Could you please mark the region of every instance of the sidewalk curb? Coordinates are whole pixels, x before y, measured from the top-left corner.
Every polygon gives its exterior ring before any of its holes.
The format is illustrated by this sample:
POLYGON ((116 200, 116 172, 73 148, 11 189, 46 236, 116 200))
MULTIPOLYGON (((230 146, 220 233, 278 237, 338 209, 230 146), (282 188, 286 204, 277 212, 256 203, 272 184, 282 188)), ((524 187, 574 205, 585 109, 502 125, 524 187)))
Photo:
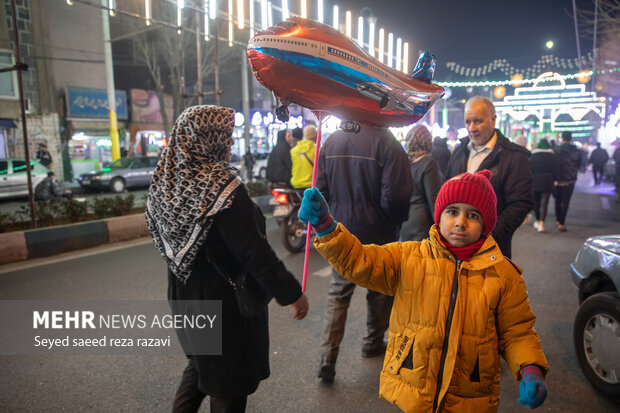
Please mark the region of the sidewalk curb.
MULTIPOLYGON (((51 256, 70 251, 94 247, 103 244, 129 240, 149 235, 144 213, 123 216, 53 227, 5 233, 0 233, 0 265, 35 258, 51 256)), ((270 195, 252 198, 264 213, 273 211, 273 206, 269 205, 270 195)))

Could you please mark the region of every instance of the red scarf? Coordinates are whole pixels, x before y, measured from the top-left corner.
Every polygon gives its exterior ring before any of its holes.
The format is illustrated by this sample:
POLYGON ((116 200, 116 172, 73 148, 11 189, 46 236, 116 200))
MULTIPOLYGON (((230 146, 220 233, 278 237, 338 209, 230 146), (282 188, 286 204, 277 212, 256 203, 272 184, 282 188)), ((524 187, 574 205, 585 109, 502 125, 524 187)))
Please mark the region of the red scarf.
POLYGON ((465 261, 470 260, 473 255, 478 252, 481 247, 484 243, 487 237, 483 237, 475 243, 462 247, 456 247, 447 242, 444 237, 440 233, 440 237, 450 252, 456 256, 458 260, 465 261))

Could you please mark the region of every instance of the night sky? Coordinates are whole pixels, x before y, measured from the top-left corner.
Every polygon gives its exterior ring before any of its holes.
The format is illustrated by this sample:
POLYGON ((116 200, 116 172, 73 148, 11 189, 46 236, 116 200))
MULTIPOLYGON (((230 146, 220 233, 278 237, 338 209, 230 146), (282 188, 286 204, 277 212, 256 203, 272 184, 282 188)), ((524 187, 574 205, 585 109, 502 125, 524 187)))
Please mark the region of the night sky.
MULTIPOLYGON (((418 49, 425 49, 436 55, 438 65, 435 79, 439 80, 450 72, 445 67, 446 63, 452 61, 465 66, 482 66, 496 59, 506 59, 518 68, 528 68, 542 55, 552 53, 561 58, 577 58, 577 51, 572 10, 572 0, 439 0, 340 0, 336 2, 325 2, 326 22, 331 24, 333 4, 339 4, 342 22, 346 10, 352 10, 354 17, 353 36, 356 36, 356 20, 363 7, 369 7, 377 18, 377 30, 381 27, 399 37, 410 43, 411 59, 410 67, 414 65, 418 49), (546 40, 553 40, 555 46, 550 52, 545 46, 546 40)), ((592 50, 592 38, 581 37, 581 50, 583 55, 592 50)), ((594 0, 577 0, 577 7, 593 10, 594 0)), ((494 77, 502 78, 502 73, 496 72, 494 77)))

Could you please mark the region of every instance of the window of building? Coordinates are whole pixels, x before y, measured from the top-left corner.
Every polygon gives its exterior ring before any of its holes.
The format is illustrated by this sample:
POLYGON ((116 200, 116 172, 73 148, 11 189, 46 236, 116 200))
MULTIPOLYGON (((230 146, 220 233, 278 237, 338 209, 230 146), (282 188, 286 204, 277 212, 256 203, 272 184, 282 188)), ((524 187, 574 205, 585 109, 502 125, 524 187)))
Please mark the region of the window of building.
MULTIPOLYGON (((17 73, 13 71, 8 72, 0 73, 0 97, 5 99, 9 98, 18 99, 17 82, 17 73)), ((8 50, 4 49, 0 49, 0 68, 9 67, 14 65, 13 51, 8 50)))

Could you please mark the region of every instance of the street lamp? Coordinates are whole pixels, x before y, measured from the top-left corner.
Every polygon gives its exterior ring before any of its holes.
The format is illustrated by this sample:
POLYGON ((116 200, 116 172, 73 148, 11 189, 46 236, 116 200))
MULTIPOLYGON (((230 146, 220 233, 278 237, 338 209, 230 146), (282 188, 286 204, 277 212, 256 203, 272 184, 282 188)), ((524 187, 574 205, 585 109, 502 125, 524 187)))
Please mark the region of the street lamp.
POLYGON ((552 49, 554 45, 554 42, 552 40, 548 40, 545 44, 547 48, 548 49, 552 49))

